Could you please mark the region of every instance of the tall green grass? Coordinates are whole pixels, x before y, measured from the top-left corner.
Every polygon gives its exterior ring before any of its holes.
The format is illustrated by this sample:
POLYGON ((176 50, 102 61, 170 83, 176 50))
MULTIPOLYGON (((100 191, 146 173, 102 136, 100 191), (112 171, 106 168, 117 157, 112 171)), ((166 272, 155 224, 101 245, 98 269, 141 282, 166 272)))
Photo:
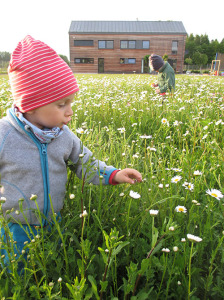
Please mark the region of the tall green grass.
MULTIPOLYGON (((73 132, 82 127, 84 134, 77 134, 86 146, 93 151, 96 157, 118 168, 130 167, 139 170, 143 176, 143 182, 135 185, 103 186, 94 186, 76 178, 69 168, 67 189, 61 222, 54 220, 55 225, 50 234, 44 227, 38 234, 25 248, 29 248, 28 261, 24 260, 23 254, 10 261, 10 274, 3 265, 0 274, 0 297, 7 299, 175 299, 224 299, 224 278, 223 274, 224 250, 223 243, 224 231, 223 182, 224 152, 223 148, 224 120, 224 79, 220 77, 200 76, 176 76, 176 92, 164 99, 156 94, 151 84, 156 80, 156 76, 136 75, 77 75, 80 91, 74 100, 74 114, 70 126, 73 132), (21 260, 25 265, 23 276, 18 276, 16 269, 21 260), (140 196, 136 199, 130 196, 131 190, 140 196), (152 210, 156 210, 158 214, 152 216, 152 210), (215 196, 220 193, 219 201, 215 196), (84 216, 79 216, 85 211, 84 216)), ((5 115, 6 110, 13 103, 7 79, 2 79, 0 88, 1 116, 5 115)), ((6 247, 13 257, 13 241, 7 245, 2 242, 0 247, 6 247)), ((1 225, 7 227, 7 222, 2 214, 1 225)))

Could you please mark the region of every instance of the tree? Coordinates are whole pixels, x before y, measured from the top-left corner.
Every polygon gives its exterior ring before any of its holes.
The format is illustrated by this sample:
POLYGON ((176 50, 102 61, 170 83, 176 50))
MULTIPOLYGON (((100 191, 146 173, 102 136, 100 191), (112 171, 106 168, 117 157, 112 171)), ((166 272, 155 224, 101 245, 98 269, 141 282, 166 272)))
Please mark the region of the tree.
POLYGON ((0 67, 4 69, 7 69, 10 59, 11 55, 9 52, 0 52, 0 67))
POLYGON ((67 56, 59 54, 59 55, 70 67, 70 63, 67 57, 67 56))
POLYGON ((0 60, 5 62, 9 62, 10 60, 11 54, 8 52, 0 52, 0 60))
POLYGON ((217 40, 217 39, 210 42, 208 37, 205 33, 205 35, 198 35, 194 36, 193 34, 189 34, 186 39, 185 52, 185 59, 188 58, 193 58, 193 55, 197 52, 207 55, 208 60, 207 63, 211 63, 215 58, 217 52, 224 53, 224 38, 220 44, 217 40))
POLYGON ((224 53, 224 40, 223 38, 220 44, 219 43, 218 52, 220 53, 224 53))
POLYGON ((208 58, 206 54, 203 54, 199 52, 195 52, 193 55, 193 60, 195 64, 200 66, 200 70, 201 72, 201 67, 202 65, 206 65, 208 61, 208 58))
MULTIPOLYGON (((187 58, 186 57, 185 62, 188 66, 193 64, 193 62, 191 58, 187 58)), ((189 67, 188 68, 189 70, 189 67)))
POLYGON ((164 61, 168 61, 168 55, 166 54, 164 54, 162 58, 163 58, 164 61))

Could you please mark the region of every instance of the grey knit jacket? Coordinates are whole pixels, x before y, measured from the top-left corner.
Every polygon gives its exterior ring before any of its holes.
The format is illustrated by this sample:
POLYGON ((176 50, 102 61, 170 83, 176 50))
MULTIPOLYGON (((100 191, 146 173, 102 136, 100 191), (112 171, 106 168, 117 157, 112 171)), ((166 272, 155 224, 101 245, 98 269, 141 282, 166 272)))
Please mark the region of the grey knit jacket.
MULTIPOLYGON (((108 184, 111 173, 116 170, 113 166, 108 166, 103 162, 97 160, 92 156, 92 152, 83 146, 79 138, 66 126, 64 126, 64 132, 58 137, 54 139, 48 144, 43 144, 39 142, 31 131, 25 127, 14 114, 12 108, 7 112, 7 116, 0 120, 0 173, 1 177, 0 196, 6 198, 5 202, 2 206, 4 214, 13 208, 14 212, 6 215, 21 221, 22 224, 26 224, 22 212, 19 213, 19 199, 23 198, 23 210, 30 225, 39 225, 40 223, 36 215, 33 210, 37 208, 35 202, 30 200, 32 194, 37 195, 37 201, 40 211, 50 220, 51 212, 50 197, 53 204, 54 212, 59 213, 63 206, 67 177, 67 161, 70 160, 76 165, 75 171, 77 176, 81 179, 84 173, 89 182, 95 184, 99 184, 99 174, 103 175, 102 184, 108 184)), ((43 221, 43 225, 47 225, 47 221, 43 221)), ((16 222, 12 218, 10 222, 16 222)))

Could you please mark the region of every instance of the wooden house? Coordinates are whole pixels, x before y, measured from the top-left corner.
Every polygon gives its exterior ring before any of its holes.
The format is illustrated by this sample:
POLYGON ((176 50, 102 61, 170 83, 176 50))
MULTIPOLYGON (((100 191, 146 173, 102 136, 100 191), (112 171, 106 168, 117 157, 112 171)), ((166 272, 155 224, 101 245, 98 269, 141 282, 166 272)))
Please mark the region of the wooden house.
POLYGON ((74 73, 143 73, 148 72, 147 60, 144 59, 146 55, 156 54, 162 56, 167 55, 169 63, 172 65, 176 72, 182 72, 184 63, 185 42, 187 34, 182 22, 180 21, 72 21, 70 26, 69 33, 70 61, 70 66, 74 73))

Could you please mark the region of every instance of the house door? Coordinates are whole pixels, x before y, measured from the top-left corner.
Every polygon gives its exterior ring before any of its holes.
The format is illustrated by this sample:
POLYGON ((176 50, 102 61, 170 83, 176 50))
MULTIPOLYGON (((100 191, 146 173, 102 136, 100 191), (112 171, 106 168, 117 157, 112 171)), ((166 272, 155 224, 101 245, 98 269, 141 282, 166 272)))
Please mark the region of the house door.
POLYGON ((98 73, 104 73, 104 58, 98 58, 98 73))

